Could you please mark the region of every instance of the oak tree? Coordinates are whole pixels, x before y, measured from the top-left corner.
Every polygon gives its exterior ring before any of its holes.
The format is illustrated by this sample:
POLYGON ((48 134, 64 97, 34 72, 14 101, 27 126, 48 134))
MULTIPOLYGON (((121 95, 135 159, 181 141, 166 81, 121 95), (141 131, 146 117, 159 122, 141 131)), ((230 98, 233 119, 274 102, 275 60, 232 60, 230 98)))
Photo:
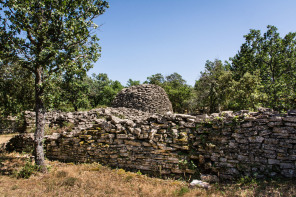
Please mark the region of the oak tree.
POLYGON ((42 171, 46 173, 46 167, 44 161, 43 141, 44 133, 44 123, 46 107, 44 103, 44 96, 46 87, 51 81, 52 75, 60 75, 65 72, 85 73, 99 57, 100 48, 98 44, 98 39, 93 30, 98 27, 94 22, 95 18, 104 13, 106 8, 108 8, 108 2, 100 0, 5 0, 0 1, 0 9, 3 10, 0 20, 0 65, 6 65, 16 63, 20 65, 22 70, 29 71, 34 77, 35 101, 36 120, 35 143, 35 161, 42 171))

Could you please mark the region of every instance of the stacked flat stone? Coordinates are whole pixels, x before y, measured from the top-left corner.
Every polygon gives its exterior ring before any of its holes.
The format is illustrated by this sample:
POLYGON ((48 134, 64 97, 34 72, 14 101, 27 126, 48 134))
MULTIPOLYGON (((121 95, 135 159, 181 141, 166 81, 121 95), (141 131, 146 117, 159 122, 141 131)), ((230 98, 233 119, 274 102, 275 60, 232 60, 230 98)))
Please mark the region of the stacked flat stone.
MULTIPOLYGON (((279 114, 269 109, 260 108, 258 112, 250 112, 246 109, 236 113, 229 111, 208 115, 193 116, 182 114, 167 113, 163 115, 159 114, 143 114, 142 118, 137 120, 133 117, 140 116, 140 111, 130 109, 130 113, 137 113, 136 116, 125 116, 129 110, 125 108, 119 109, 106 108, 93 110, 89 112, 82 112, 54 114, 47 114, 48 118, 55 125, 57 120, 70 121, 75 121, 75 126, 72 131, 45 136, 45 151, 48 159, 72 162, 99 162, 111 166, 154 174, 164 176, 180 176, 186 173, 192 175, 197 172, 216 174, 221 179, 233 179, 246 176, 263 177, 282 177, 296 178, 296 111, 290 111, 286 114, 279 114)), ((23 145, 29 145, 33 140, 28 137, 21 138, 17 137, 7 145, 21 151, 23 145)))
POLYGON ((12 117, 10 116, 4 119, 1 119, 0 117, 0 134, 6 134, 18 132, 21 130, 23 130, 23 125, 21 120, 19 120, 15 117, 12 117))
POLYGON ((126 88, 119 92, 113 102, 112 106, 116 108, 117 107, 122 107, 131 108, 139 110, 146 112, 155 113, 160 113, 162 114, 167 112, 171 112, 173 111, 171 102, 170 101, 164 89, 156 85, 150 84, 142 84, 144 85, 131 86, 133 87, 126 88))

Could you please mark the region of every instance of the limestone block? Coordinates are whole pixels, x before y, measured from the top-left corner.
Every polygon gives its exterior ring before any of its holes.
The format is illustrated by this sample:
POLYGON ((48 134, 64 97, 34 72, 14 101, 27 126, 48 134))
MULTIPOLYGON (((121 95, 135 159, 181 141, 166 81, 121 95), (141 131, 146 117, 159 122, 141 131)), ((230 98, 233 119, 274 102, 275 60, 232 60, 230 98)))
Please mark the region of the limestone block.
POLYGON ((262 136, 254 136, 252 137, 248 137, 249 142, 254 143, 262 143, 264 139, 262 136))
POLYGON ((281 171, 281 173, 283 176, 291 178, 296 176, 296 170, 292 169, 285 169, 281 171))
POLYGON ((295 116, 291 116, 289 117, 284 117, 283 120, 289 122, 296 122, 296 117, 295 116))
POLYGON ((268 164, 272 165, 277 164, 281 163, 280 162, 279 160, 275 159, 268 159, 268 164))
POLYGON ((293 163, 280 163, 280 167, 284 169, 295 169, 295 164, 293 163))
POLYGON ((246 128, 252 127, 253 125, 254 124, 250 121, 242 124, 241 123, 241 127, 246 128))
POLYGON ((234 175, 239 175, 239 171, 235 168, 228 168, 225 170, 225 174, 234 175))

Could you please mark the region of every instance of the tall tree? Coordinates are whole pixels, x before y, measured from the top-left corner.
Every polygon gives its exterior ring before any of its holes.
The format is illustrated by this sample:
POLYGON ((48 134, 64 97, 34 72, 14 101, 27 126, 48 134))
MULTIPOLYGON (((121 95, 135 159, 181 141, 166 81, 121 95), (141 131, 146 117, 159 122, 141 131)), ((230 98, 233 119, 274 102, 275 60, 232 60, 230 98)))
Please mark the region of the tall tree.
POLYGON ((63 98, 70 102, 74 108, 75 111, 78 111, 79 108, 83 108, 85 109, 89 107, 90 105, 88 97, 89 91, 90 93, 89 85, 85 79, 87 77, 85 76, 70 75, 64 74, 62 83, 61 84, 62 90, 62 94, 63 98))
POLYGON ((162 86, 162 85, 165 81, 165 79, 161 73, 158 73, 149 77, 147 77, 147 80, 143 83, 149 84, 153 84, 157 85, 162 86))
POLYGON ((180 113, 188 112, 188 101, 192 95, 192 87, 188 85, 187 86, 186 80, 183 79, 181 75, 177 73, 172 74, 165 77, 166 81, 165 80, 163 89, 164 88, 172 104, 174 111, 180 113))
POLYGON ((218 112, 222 110, 227 108, 229 93, 229 88, 231 85, 232 80, 232 76, 231 72, 226 69, 221 60, 216 59, 214 62, 207 60, 205 67, 205 71, 201 72, 200 79, 196 81, 195 86, 197 97, 197 103, 198 109, 202 111, 211 113, 218 112))
POLYGON ((52 76, 61 74, 65 72, 81 71, 81 73, 86 72, 99 57, 100 48, 97 42, 99 40, 92 30, 98 26, 92 21, 98 16, 104 13, 109 4, 105 1, 97 0, 62 0, 58 1, 50 0, 2 0, 0 5, 4 12, 5 16, 0 18, 0 49, 1 47, 0 56, 1 64, 7 64, 13 62, 21 65, 21 69, 25 69, 34 75, 35 81, 35 104, 36 118, 35 145, 35 161, 42 171, 46 173, 46 167, 44 161, 43 140, 44 134, 44 122, 46 107, 44 104, 44 93, 46 87, 51 81, 52 76))
POLYGON ((258 71, 251 74, 247 71, 238 81, 234 80, 231 81, 229 88, 228 86, 229 92, 228 90, 229 95, 228 100, 228 109, 235 110, 241 110, 243 109, 256 110, 259 106, 260 108, 267 99, 267 95, 263 92, 264 87, 262 84, 261 77, 260 79, 260 74, 258 71))
POLYGON ((94 74, 93 73, 92 78, 88 78, 88 82, 90 86, 89 100, 90 100, 92 107, 103 106, 110 106, 113 100, 118 92, 123 89, 123 88, 122 84, 118 81, 114 81, 110 79, 109 78, 107 74, 103 73, 99 73, 98 75, 94 74))
POLYGON ((295 101, 296 97, 295 93, 296 55, 296 33, 289 33, 283 38, 278 34, 276 26, 267 26, 267 30, 262 36, 260 30, 251 30, 250 33, 244 36, 246 41, 241 47, 241 48, 237 55, 231 59, 231 63, 230 68, 233 72, 235 80, 239 80, 247 72, 251 74, 255 72, 259 71, 261 80, 264 87, 264 92, 269 97, 265 105, 279 110, 286 109, 290 107, 295 107, 296 102, 295 101))
POLYGON ((19 114, 25 110, 32 110, 34 107, 34 94, 31 93, 34 92, 33 79, 32 73, 22 70, 20 65, 14 64, 2 65, 0 63, 0 117, 3 116, 13 115, 14 116, 19 114))

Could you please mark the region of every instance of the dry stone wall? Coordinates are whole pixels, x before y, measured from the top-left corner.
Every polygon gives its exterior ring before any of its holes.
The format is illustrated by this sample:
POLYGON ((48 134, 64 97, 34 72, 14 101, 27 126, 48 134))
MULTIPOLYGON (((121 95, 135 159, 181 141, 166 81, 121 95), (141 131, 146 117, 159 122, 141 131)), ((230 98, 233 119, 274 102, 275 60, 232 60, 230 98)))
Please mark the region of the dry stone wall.
POLYGON ((171 102, 170 101, 164 89, 156 85, 150 84, 144 84, 135 86, 123 89, 121 92, 119 92, 113 102, 112 106, 115 107, 123 107, 136 109, 147 112, 154 113, 165 113, 170 111, 172 112, 173 111, 171 102))
POLYGON ((139 114, 132 116, 130 109, 123 108, 117 109, 109 108, 105 109, 98 109, 88 112, 71 113, 63 114, 63 121, 75 121, 75 127, 72 132, 57 133, 46 137, 45 144, 47 158, 57 160, 72 162, 98 162, 117 167, 165 176, 180 176, 186 174, 197 177, 201 173, 215 174, 221 179, 234 179, 244 176, 267 177, 281 176, 286 177, 296 177, 296 113, 292 111, 284 115, 280 115, 269 109, 261 109, 257 112, 250 112, 245 110, 235 113, 229 111, 218 114, 195 116, 180 114, 166 113, 165 115, 144 113, 136 110, 132 111, 139 114))
POLYGON ((19 118, 15 117, 10 117, 10 116, 4 119, 1 119, 0 117, 0 134, 4 134, 15 133, 23 130, 23 122, 17 119, 19 118))

